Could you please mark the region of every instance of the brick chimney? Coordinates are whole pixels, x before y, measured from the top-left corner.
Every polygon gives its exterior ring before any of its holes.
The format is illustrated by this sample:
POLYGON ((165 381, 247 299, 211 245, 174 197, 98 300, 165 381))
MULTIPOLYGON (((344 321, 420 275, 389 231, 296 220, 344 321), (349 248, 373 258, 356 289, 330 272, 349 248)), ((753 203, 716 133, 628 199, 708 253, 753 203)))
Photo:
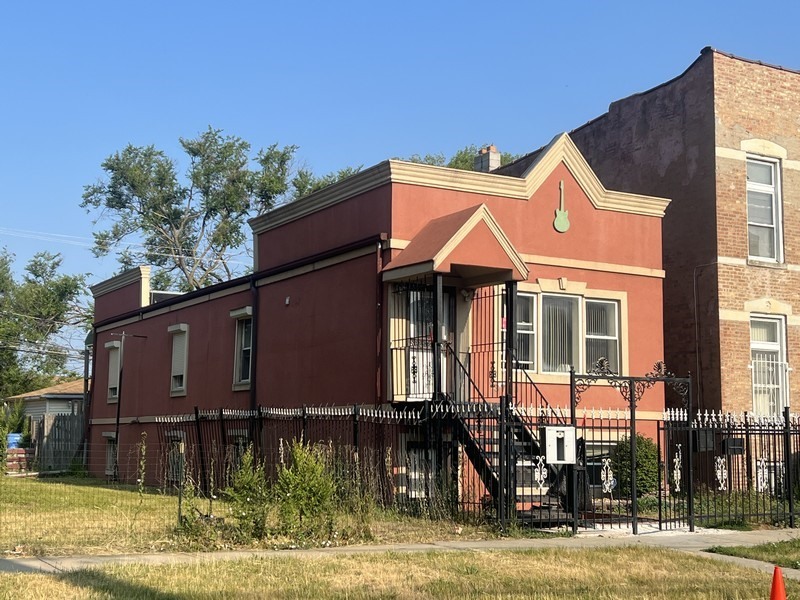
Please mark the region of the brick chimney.
POLYGON ((490 172, 500 167, 501 165, 501 154, 493 144, 481 149, 474 159, 474 170, 482 172, 490 172))

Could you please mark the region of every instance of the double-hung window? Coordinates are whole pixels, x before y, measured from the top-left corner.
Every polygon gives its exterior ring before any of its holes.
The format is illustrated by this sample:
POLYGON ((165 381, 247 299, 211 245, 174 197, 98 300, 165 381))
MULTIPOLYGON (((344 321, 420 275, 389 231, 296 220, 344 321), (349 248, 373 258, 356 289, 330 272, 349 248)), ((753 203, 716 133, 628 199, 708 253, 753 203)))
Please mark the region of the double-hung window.
POLYGON ((756 316, 751 318, 750 324, 751 338, 751 358, 753 393, 753 409, 756 414, 779 416, 785 406, 788 406, 788 366, 786 362, 784 323, 782 318, 756 316))
POLYGON ((108 351, 108 377, 107 398, 108 402, 117 402, 119 395, 120 363, 120 351, 121 343, 117 341, 112 341, 105 344, 105 347, 108 351))
POLYGON ((529 370, 536 370, 536 295, 521 293, 517 295, 516 308, 516 363, 518 368, 529 370))
POLYGON ((778 162, 760 159, 747 158, 747 208, 749 257, 757 260, 782 262, 781 204, 780 191, 780 175, 778 162))
POLYGON ((575 296, 557 296, 543 295, 542 300, 542 372, 568 372, 571 366, 580 367, 580 321, 579 312, 580 298, 575 296))
POLYGON ((253 329, 252 307, 248 306, 230 311, 231 318, 236 319, 234 367, 233 385, 235 389, 246 389, 250 386, 252 371, 253 329))
POLYGON ((619 345, 617 303, 612 301, 586 300, 586 319, 585 324, 586 346, 586 370, 588 371, 602 358, 607 359, 610 370, 619 374, 619 345))
MULTIPOLYGON (((578 371, 591 369, 600 358, 608 359, 610 370, 620 373, 620 325, 619 302, 614 300, 589 299, 574 295, 538 294, 519 292, 516 301, 516 337, 515 344, 517 368, 544 373, 567 373, 572 366, 578 371)), ((502 311, 501 340, 504 345, 506 333, 505 315, 502 311)))
POLYGON ((168 327, 168 332, 172 334, 172 353, 171 368, 170 391, 171 396, 182 396, 186 395, 187 384, 186 380, 187 370, 188 338, 188 324, 176 324, 168 327))

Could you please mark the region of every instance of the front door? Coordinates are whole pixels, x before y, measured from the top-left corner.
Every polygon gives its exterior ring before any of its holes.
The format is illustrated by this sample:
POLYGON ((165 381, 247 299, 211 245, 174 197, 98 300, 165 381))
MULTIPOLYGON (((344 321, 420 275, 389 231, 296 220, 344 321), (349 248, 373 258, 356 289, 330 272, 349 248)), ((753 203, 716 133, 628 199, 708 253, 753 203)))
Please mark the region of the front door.
MULTIPOLYGON (((434 369, 434 341, 435 301, 433 287, 428 285, 396 284, 392 297, 391 336, 390 348, 392 364, 392 385, 394 401, 422 401, 432 399, 435 392, 434 369)), ((442 339, 452 346, 456 343, 455 336, 454 319, 455 306, 453 290, 445 288, 443 296, 443 308, 442 339)), ((448 362, 445 358, 445 349, 442 348, 441 390, 447 392, 448 372, 448 362)))

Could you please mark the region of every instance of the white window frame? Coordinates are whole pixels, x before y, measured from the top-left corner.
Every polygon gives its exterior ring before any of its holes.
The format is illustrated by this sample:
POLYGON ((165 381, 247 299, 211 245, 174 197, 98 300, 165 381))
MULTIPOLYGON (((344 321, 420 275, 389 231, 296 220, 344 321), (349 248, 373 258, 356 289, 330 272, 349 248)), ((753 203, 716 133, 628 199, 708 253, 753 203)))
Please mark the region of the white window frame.
POLYGON ((545 302, 547 298, 564 298, 576 301, 577 307, 575 311, 577 322, 573 324, 573 328, 577 328, 577 335, 574 341, 576 347, 573 351, 573 359, 577 351, 577 357, 576 364, 572 365, 576 370, 580 370, 582 364, 584 359, 584 316, 583 297, 569 294, 560 294, 544 293, 541 295, 540 310, 538 315, 539 329, 540 332, 538 354, 540 365, 540 370, 542 374, 559 375, 568 374, 570 370, 546 370, 544 364, 545 342, 544 313, 545 302))
POLYGON ((108 373, 107 396, 107 403, 114 403, 118 402, 119 394, 120 362, 121 343, 118 341, 111 341, 106 343, 104 347, 108 350, 108 373))
MULTIPOLYGON (((533 354, 532 361, 520 361, 518 355, 515 366, 515 370, 523 370, 529 372, 537 372, 539 355, 540 350, 537 336, 539 328, 538 319, 538 294, 518 290, 515 305, 518 312, 519 303, 522 298, 531 303, 532 322, 526 322, 517 320, 515 330, 519 340, 520 335, 533 337, 533 354), (520 330, 520 324, 527 325, 529 329, 520 330)), ((505 293, 498 296, 501 300, 499 309, 501 316, 500 334, 501 348, 504 349, 507 333, 507 322, 505 293)), ((501 350, 500 362, 503 373, 505 370, 505 352, 501 350)), ((501 384, 502 386, 504 377, 501 377, 501 384)))
POLYGON ((790 406, 788 374, 787 353, 786 324, 785 316, 777 315, 750 314, 750 367, 752 371, 752 397, 754 413, 775 416, 781 416, 784 406, 790 406), (773 323, 776 327, 776 342, 754 341, 752 324, 757 321, 773 323), (778 396, 774 410, 763 411, 763 407, 757 406, 757 392, 759 387, 777 387, 778 396), (758 369, 754 354, 760 352, 764 354, 774 354, 776 358, 769 372, 763 372, 758 369), (765 382, 765 380, 777 378, 777 384, 765 382), (774 369, 779 369, 776 374, 774 369))
POLYGON ((170 387, 170 397, 186 396, 187 392, 187 377, 188 355, 189 348, 188 341, 189 328, 188 324, 180 323, 168 327, 168 331, 171 335, 171 340, 172 350, 171 354, 170 387))
MULTIPOLYGON (((610 340, 614 341, 616 348, 616 366, 610 361, 610 367, 616 372, 620 372, 621 353, 620 344, 620 317, 619 319, 620 306, 618 301, 590 298, 585 298, 583 314, 584 318, 583 330, 584 332, 584 356, 587 363, 584 368, 587 373, 594 365, 588 363, 588 343, 590 339, 610 340), (587 313, 589 303, 613 305, 614 311, 614 321, 616 334, 614 336, 593 334, 588 333, 586 325, 588 321, 587 313)), ((608 356, 603 358, 609 359, 608 356)))
MULTIPOLYGON (((613 340, 616 346, 617 358, 616 370, 622 375, 624 359, 622 343, 623 339, 623 325, 622 321, 623 307, 623 301, 618 298, 586 297, 578 294, 562 294, 543 292, 517 291, 517 301, 521 295, 530 298, 533 304, 534 318, 532 331, 522 333, 535 336, 535 357, 532 365, 517 370, 549 376, 559 376, 568 375, 569 371, 549 371, 545 370, 543 361, 545 340, 544 341, 543 308, 546 297, 559 297, 577 301, 577 308, 576 312, 578 337, 576 350, 578 359, 574 367, 577 371, 590 369, 593 365, 585 364, 587 355, 587 343, 589 339, 600 339, 613 340), (588 335, 586 326, 587 320, 587 303, 599 303, 613 305, 616 335, 612 336, 588 335)), ((501 316, 499 327, 501 342, 505 342, 507 329, 506 325, 505 302, 499 312, 501 316)), ((521 334, 519 328, 517 322, 517 334, 521 334)), ((500 363, 505 366, 504 357, 500 363)))
POLYGON ((781 177, 780 160, 767 157, 748 155, 746 161, 746 165, 755 164, 769 165, 772 171, 772 185, 753 182, 748 179, 746 186, 747 193, 746 201, 747 211, 748 259, 754 261, 783 263, 782 199, 780 183, 781 177), (749 195, 750 191, 759 193, 768 194, 772 197, 772 208, 773 222, 771 226, 760 223, 750 222, 750 208, 749 195), (774 257, 755 255, 751 252, 750 235, 750 227, 755 227, 767 229, 771 227, 773 233, 774 257))
POLYGON ((230 317, 235 320, 235 343, 233 367, 233 391, 250 389, 253 374, 252 352, 253 348, 253 329, 252 306, 248 306, 230 311, 230 317), (246 322, 250 322, 250 345, 246 347, 243 346, 244 342, 244 328, 246 322), (248 352, 248 378, 244 379, 241 376, 245 350, 248 352))
POLYGON ((106 441, 105 450, 106 455, 105 460, 105 475, 114 477, 117 473, 116 472, 115 466, 117 462, 117 456, 118 452, 117 447, 117 438, 115 432, 103 432, 102 435, 106 441))

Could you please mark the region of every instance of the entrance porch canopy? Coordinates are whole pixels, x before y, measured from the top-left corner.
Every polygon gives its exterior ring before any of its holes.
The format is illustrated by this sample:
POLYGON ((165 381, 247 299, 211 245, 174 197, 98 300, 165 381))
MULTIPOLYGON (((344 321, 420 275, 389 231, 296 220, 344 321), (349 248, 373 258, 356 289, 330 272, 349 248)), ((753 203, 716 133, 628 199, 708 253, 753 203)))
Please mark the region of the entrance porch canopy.
POLYGON ((484 203, 467 209, 432 220, 413 238, 406 248, 383 269, 383 281, 396 281, 422 275, 434 273, 460 277, 467 288, 507 281, 526 281, 528 276, 527 266, 484 203))

